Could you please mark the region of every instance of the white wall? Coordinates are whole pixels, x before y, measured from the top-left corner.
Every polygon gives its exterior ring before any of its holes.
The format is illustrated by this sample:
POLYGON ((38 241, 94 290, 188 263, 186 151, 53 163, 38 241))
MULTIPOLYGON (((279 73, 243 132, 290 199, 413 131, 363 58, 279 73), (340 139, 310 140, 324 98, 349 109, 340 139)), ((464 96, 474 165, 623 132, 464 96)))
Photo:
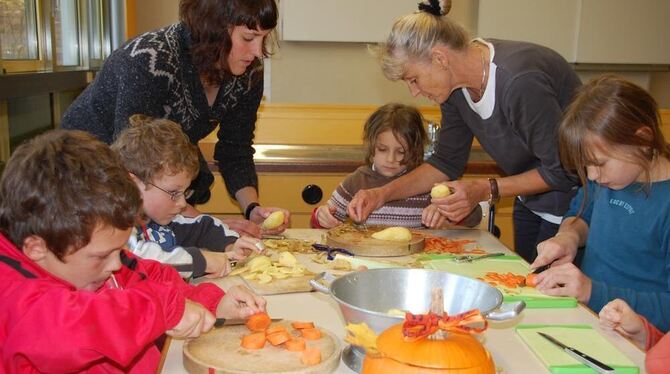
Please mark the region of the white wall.
MULTIPOLYGON (((429 104, 428 100, 412 98, 403 82, 388 82, 383 76, 374 58, 368 53, 366 44, 362 43, 288 42, 280 42, 278 51, 271 60, 270 102, 300 103, 381 104, 390 101, 398 101, 411 104, 422 105, 429 104)), ((178 0, 137 0, 137 29, 139 33, 163 26, 178 21, 178 0)), ((649 89, 662 108, 670 108, 670 72, 642 73, 624 73, 627 77, 649 89)), ((453 8, 450 14, 470 32, 477 29, 478 0, 453 0, 453 8)), ((600 71, 578 72, 583 80, 600 73, 600 71)))

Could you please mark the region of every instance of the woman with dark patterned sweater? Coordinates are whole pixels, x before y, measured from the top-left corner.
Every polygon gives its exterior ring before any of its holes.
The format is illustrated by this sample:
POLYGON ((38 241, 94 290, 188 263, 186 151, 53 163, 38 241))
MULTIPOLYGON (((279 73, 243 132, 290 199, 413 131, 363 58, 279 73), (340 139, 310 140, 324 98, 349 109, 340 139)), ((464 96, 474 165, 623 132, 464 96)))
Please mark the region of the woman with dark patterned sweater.
MULTIPOLYGON (((234 231, 260 237, 260 224, 271 212, 281 208, 262 207, 258 205, 258 181, 253 160, 253 141, 257 110, 263 94, 263 71, 262 58, 268 55, 267 45, 269 33, 276 27, 278 12, 275 0, 180 0, 180 22, 161 29, 145 33, 129 41, 111 54, 94 80, 69 108, 62 121, 62 128, 86 130, 109 144, 128 124, 129 116, 138 113, 166 119, 179 123, 194 145, 219 126, 214 156, 229 193, 238 201, 248 221, 234 220, 226 221, 234 231)), ((190 203, 205 203, 209 198, 213 176, 200 153, 201 171, 191 187, 196 191, 190 203)), ((279 233, 287 227, 290 214, 284 210, 286 219, 283 225, 269 233, 279 233)))

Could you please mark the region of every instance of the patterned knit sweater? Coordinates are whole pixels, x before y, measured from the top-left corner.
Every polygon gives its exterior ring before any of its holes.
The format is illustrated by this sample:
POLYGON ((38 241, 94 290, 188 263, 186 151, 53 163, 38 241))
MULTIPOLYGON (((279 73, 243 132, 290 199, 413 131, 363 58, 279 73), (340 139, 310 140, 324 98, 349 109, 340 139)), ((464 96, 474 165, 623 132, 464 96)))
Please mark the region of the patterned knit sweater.
MULTIPOLYGON (((430 205, 431 198, 428 192, 404 199, 388 202, 371 213, 365 223, 369 225, 394 226, 401 226, 411 228, 423 228, 421 220, 423 209, 430 205)), ((337 207, 333 217, 343 222, 348 218, 347 207, 353 197, 359 190, 380 187, 404 175, 404 173, 391 177, 384 176, 376 172, 369 166, 361 166, 346 178, 336 189, 329 200, 328 205, 337 207)), ((482 218, 481 209, 478 205, 475 210, 459 224, 471 227, 477 226, 482 218)))
MULTIPOLYGON (((194 144, 214 130, 220 124, 214 158, 217 162, 230 195, 246 186, 258 187, 253 158, 254 151, 252 147, 257 110, 263 93, 263 74, 262 63, 258 61, 251 65, 243 75, 234 76, 222 83, 214 103, 210 108, 196 68, 191 61, 189 50, 191 44, 189 32, 183 24, 179 23, 165 28, 145 33, 129 41, 111 54, 94 80, 68 109, 62 120, 62 128, 86 130, 110 144, 128 124, 128 118, 135 113, 167 118, 179 124, 194 144)), ((200 194, 207 194, 213 178, 201 157, 201 174, 194 186, 200 194)))

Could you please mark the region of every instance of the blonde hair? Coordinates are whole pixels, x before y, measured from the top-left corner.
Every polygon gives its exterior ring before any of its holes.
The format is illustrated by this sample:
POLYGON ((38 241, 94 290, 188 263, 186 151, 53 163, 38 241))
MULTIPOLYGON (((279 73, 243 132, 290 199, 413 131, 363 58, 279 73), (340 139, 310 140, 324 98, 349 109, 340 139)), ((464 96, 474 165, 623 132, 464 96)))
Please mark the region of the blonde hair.
POLYGON ((366 161, 369 166, 372 165, 377 139, 380 134, 388 130, 392 131, 394 137, 398 140, 402 139, 406 144, 405 155, 400 164, 407 166, 408 170, 412 170, 418 166, 423 162, 424 148, 428 142, 428 138, 423 125, 425 122, 420 112, 415 107, 407 105, 395 103, 389 103, 379 108, 369 116, 364 127, 364 143, 366 150, 366 161))
POLYGON ((143 182, 151 182, 156 178, 165 175, 175 175, 181 172, 185 172, 193 179, 199 171, 198 149, 182 131, 180 126, 174 122, 167 119, 156 118, 139 114, 135 114, 129 118, 129 126, 120 134, 111 147, 119 156, 127 169, 143 182))
POLYGON ((420 11, 400 17, 394 23, 391 31, 385 44, 380 45, 377 51, 382 71, 386 78, 393 81, 403 79, 406 70, 405 66, 407 62, 414 60, 430 60, 432 48, 440 43, 458 51, 462 51, 466 49, 469 40, 469 36, 465 29, 446 15, 451 7, 451 1, 447 1, 446 4, 440 3, 442 10, 437 15, 426 11, 420 11))

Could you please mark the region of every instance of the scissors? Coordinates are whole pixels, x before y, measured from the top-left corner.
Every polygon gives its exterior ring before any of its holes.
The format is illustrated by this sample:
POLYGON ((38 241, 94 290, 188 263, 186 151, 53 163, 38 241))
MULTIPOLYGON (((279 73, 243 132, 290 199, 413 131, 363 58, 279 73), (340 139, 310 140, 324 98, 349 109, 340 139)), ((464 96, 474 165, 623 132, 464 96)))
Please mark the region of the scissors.
POLYGON ((328 253, 327 254, 327 259, 330 260, 334 260, 334 256, 336 253, 340 253, 351 256, 355 256, 353 255, 355 254, 343 248, 333 247, 327 245, 315 243, 311 245, 315 250, 328 253))

